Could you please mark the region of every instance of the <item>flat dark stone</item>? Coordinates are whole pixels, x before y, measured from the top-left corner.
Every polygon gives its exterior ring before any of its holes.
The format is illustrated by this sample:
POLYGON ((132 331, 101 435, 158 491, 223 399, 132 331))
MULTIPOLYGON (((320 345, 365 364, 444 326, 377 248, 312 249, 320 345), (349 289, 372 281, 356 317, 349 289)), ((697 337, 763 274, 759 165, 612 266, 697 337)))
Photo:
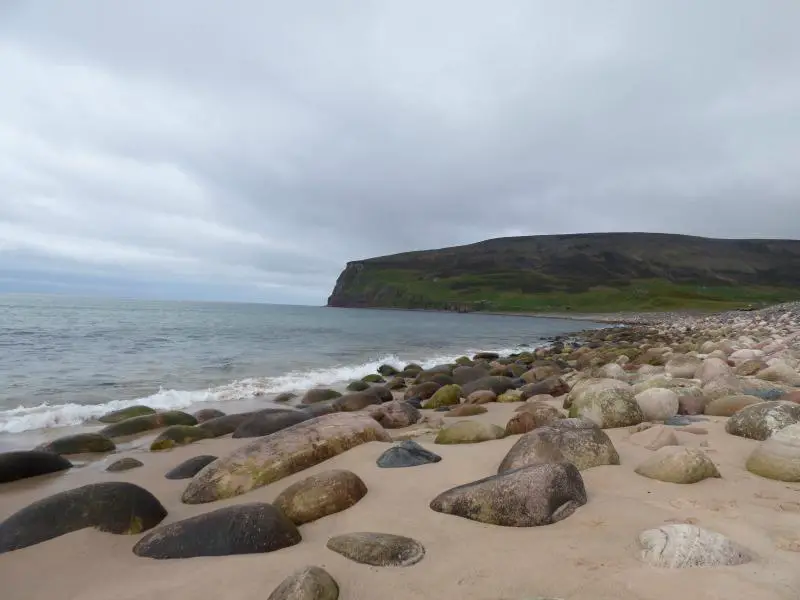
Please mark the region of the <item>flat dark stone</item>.
POLYGON ((400 468, 417 466, 434 463, 441 461, 441 456, 427 450, 416 442, 412 440, 407 440, 385 451, 377 460, 377 465, 382 468, 400 468))
POLYGON ((55 453, 36 450, 29 451, 16 451, 0 453, 0 483, 5 483, 60 471, 72 468, 72 463, 68 460, 55 453))

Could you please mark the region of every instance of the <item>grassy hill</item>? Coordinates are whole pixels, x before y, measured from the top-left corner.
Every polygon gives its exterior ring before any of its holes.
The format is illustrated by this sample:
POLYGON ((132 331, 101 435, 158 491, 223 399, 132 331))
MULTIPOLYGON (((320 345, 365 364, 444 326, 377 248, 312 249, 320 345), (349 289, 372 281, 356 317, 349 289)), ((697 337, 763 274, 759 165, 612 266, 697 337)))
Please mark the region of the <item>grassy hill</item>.
POLYGON ((719 310, 800 299, 800 240, 728 240, 666 234, 630 233, 596 233, 500 238, 469 245, 399 254, 350 262, 339 277, 328 301, 328 306, 536 312, 559 311, 591 312, 690 309, 719 310))

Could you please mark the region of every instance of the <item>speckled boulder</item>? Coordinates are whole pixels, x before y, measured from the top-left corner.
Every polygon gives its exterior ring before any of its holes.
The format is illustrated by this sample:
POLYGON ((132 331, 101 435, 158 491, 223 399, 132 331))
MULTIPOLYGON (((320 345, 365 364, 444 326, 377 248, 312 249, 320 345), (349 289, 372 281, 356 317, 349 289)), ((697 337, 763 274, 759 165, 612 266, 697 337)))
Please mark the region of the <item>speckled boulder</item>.
POLYGON ((763 441, 782 429, 800 422, 800 405, 791 402, 777 401, 766 401, 747 406, 733 414, 726 423, 726 431, 730 434, 752 439, 763 441))
POLYGON ((345 470, 331 470, 314 475, 293 484, 280 493, 273 502, 274 506, 281 510, 287 517, 297 525, 305 524, 342 511, 354 505, 367 494, 367 487, 364 483, 355 473, 345 470))
POLYGON ((476 443, 504 438, 505 433, 504 429, 496 425, 489 423, 474 421, 461 421, 456 423, 446 426, 440 430, 435 439, 435 444, 453 444, 476 443))
POLYGON ((299 570, 288 577, 274 590, 267 600, 337 600, 339 596, 339 586, 327 571, 319 567, 311 566, 299 570))
POLYGON ((607 434, 599 427, 565 428, 544 426, 537 428, 521 437, 504 457, 498 469, 499 474, 533 464, 569 462, 581 470, 603 465, 618 465, 620 461, 619 455, 607 434))
POLYGON ((789 482, 800 482, 800 424, 794 424, 781 429, 762 442, 753 451, 747 460, 746 467, 748 471, 766 478, 789 482))
POLYGON ((721 477, 715 465, 704 452, 698 449, 675 446, 664 446, 656 451, 635 469, 635 473, 649 478, 671 483, 686 484, 696 483, 707 478, 717 478, 721 477))
POLYGON ((367 532, 359 532, 332 537, 327 544, 327 548, 355 562, 372 566, 389 567, 406 567, 414 565, 423 559, 425 554, 425 549, 419 542, 411 538, 392 534, 367 532))

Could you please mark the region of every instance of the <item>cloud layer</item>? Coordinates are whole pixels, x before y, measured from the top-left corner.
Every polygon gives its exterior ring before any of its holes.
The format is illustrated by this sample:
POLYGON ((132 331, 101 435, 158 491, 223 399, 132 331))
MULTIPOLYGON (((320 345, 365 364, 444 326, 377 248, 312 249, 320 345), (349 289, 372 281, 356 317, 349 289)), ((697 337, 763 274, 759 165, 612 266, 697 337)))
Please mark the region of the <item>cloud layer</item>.
POLYGON ((506 235, 598 231, 657 231, 728 237, 800 237, 800 202, 800 4, 792 0, 561 2, 380 2, 344 1, 335 3, 186 0, 132 2, 13 0, 0 4, 0 290, 41 290, 322 304, 345 261, 418 248, 439 247, 506 235))

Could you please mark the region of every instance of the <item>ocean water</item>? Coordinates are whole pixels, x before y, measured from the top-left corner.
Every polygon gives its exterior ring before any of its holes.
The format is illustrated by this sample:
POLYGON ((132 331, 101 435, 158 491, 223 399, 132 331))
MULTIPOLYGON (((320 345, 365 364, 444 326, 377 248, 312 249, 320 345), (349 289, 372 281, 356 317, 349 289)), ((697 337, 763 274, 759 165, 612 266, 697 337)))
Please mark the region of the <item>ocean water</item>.
POLYGON ((280 392, 305 390, 318 385, 340 386, 374 371, 383 362, 398 366, 414 360, 428 367, 480 349, 507 352, 537 346, 550 337, 601 325, 567 320, 472 314, 435 313, 248 304, 89 299, 54 296, 0 295, 0 435, 8 441, 8 436, 79 425, 109 411, 142 403, 158 409, 196 410, 201 407, 237 407, 243 402, 266 402, 280 392))

